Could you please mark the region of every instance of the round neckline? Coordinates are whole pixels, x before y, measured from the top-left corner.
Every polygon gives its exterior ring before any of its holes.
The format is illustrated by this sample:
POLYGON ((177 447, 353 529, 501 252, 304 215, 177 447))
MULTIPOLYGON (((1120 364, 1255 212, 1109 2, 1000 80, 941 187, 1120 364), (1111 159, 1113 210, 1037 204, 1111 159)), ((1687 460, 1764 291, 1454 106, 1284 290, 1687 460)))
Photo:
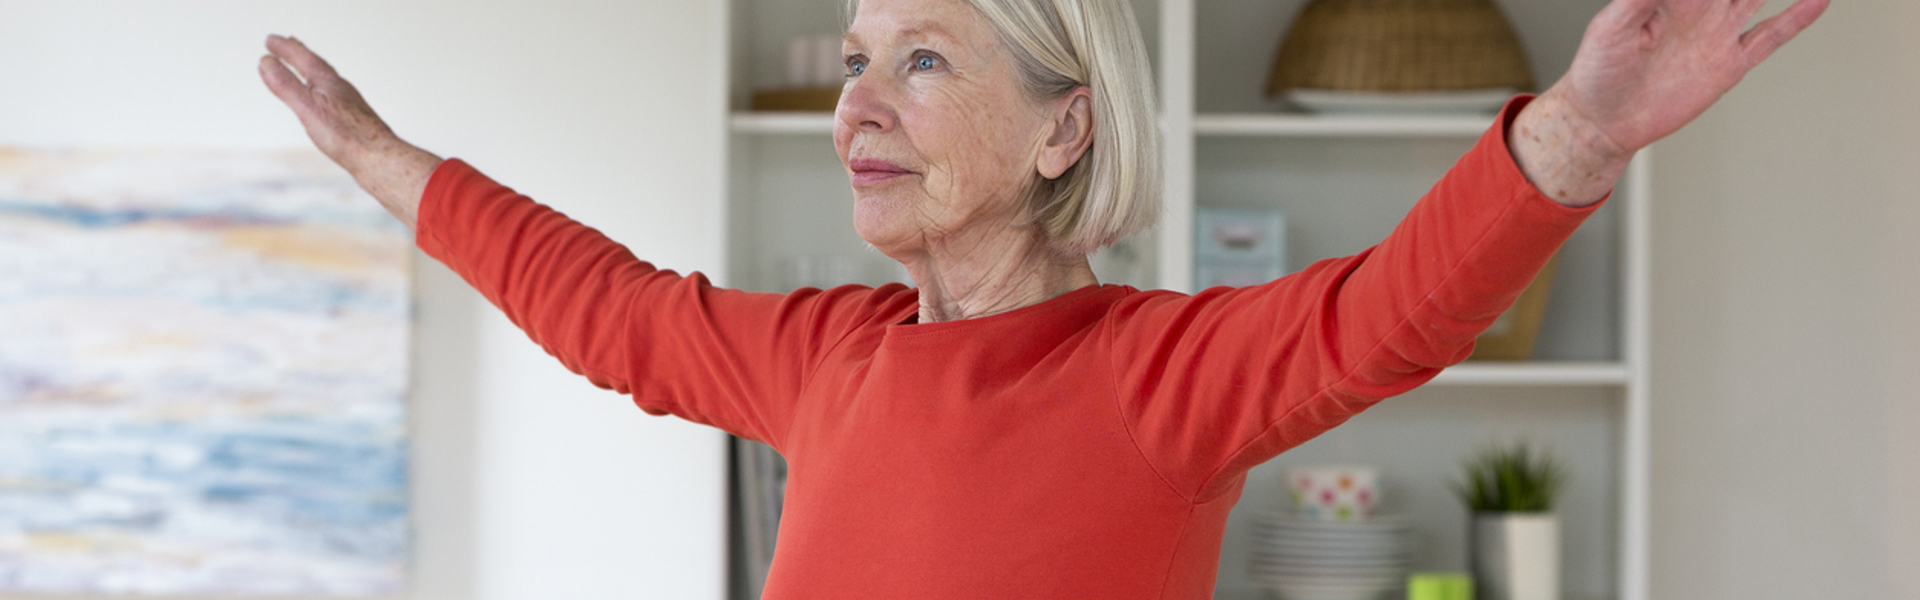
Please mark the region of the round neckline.
POLYGON ((965 328, 987 327, 1001 322, 1014 320, 1054 311, 1074 306, 1076 301, 1088 296, 1112 290, 1121 290, 1127 287, 1116 284, 1095 284, 1082 287, 1040 302, 1008 311, 979 317, 929 323, 917 323, 919 304, 917 298, 908 317, 916 320, 912 323, 895 322, 886 326, 887 335, 915 335, 942 332, 965 328))

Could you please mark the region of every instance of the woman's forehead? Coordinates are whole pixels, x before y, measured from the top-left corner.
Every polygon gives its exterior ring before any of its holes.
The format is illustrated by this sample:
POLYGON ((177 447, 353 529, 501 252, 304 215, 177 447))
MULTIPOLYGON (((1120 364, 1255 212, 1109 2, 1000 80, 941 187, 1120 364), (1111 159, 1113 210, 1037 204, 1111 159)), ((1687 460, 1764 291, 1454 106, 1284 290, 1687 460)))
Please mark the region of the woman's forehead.
POLYGON ((943 39, 949 41, 962 41, 979 32, 981 23, 970 5, 961 0, 863 0, 858 7, 851 25, 843 37, 847 42, 858 43, 863 42, 876 43, 883 40, 902 40, 943 39))
MULTIPOLYGON (((866 37, 876 39, 895 39, 909 41, 925 39, 935 39, 955 41, 955 37, 937 22, 923 20, 905 24, 901 28, 882 27, 866 31, 866 37)), ((856 26, 843 35, 844 40, 856 43, 863 41, 862 29, 856 26)))

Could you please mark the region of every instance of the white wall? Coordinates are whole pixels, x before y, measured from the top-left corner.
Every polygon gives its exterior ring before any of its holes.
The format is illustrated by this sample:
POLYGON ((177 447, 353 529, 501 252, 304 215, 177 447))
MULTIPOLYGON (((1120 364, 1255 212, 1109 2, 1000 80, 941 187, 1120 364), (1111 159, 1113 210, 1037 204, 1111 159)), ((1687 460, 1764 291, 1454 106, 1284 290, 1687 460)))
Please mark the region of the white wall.
POLYGON ((1910 0, 1837 0, 1826 17, 1756 72, 1701 120, 1659 146, 1655 165, 1652 576, 1654 598, 1667 599, 1920 599, 1920 53, 1920 5, 1910 0))
MULTIPOLYGON (((444 155, 463 157, 500 180, 589 223, 664 266, 709 270, 721 267, 723 240, 696 233, 722 231, 720 206, 720 64, 708 58, 719 13, 700 0, 603 0, 456 2, 133 0, 0 1, 0 145, 285 147, 308 144, 295 119, 260 85, 254 68, 267 32, 296 34, 333 62, 407 139, 444 155)), ((592 388, 563 370, 442 266, 417 256, 419 307, 413 404, 415 587, 406 597, 424 600, 560 598, 720 598, 724 588, 724 448, 721 433, 676 420, 645 416, 622 397, 592 388)))

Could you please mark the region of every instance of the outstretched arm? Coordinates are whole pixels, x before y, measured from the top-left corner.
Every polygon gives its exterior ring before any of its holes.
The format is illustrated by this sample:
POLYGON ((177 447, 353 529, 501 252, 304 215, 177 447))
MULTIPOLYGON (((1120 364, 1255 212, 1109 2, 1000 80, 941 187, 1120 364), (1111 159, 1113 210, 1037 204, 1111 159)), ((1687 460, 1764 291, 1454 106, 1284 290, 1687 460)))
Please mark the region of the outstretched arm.
POLYGON ((1200 502, 1237 492, 1248 470, 1346 421, 1382 399, 1411 390, 1469 356, 1475 340, 1508 307, 1612 187, 1634 152, 1693 120, 1765 57, 1814 20, 1829 0, 1807 0, 1748 32, 1743 28, 1764 0, 1615 0, 1592 23, 1569 74, 1538 99, 1514 98, 1479 142, 1409 213, 1383 242, 1357 255, 1320 261, 1299 273, 1256 287, 1207 289, 1193 295, 1140 293, 1111 309, 1109 334, 1120 414, 1142 454, 1176 490, 1200 502))
POLYGON ((268 88, 296 114, 315 146, 355 178, 356 182, 409 228, 415 229, 419 203, 431 175, 442 158, 401 140, 378 116, 350 83, 339 76, 330 65, 295 38, 270 35, 265 43, 269 54, 260 58, 259 69, 268 88))
POLYGON ((1818 18, 1831 0, 1799 0, 1784 12, 1748 30, 1747 25, 1767 0, 1614 0, 1590 23, 1569 72, 1521 113, 1508 134, 1513 157, 1529 181, 1551 200, 1570 206, 1583 206, 1599 201, 1615 184, 1635 152, 1681 128, 1702 113, 1771 54, 1818 18))
POLYGON ((596 385, 630 395, 649 414, 669 414, 782 448, 804 379, 846 332, 911 311, 915 299, 898 287, 875 290, 854 286, 778 294, 757 294, 715 287, 697 273, 683 276, 642 261, 604 235, 487 177, 459 159, 444 160, 399 139, 378 117, 350 84, 297 40, 270 35, 259 69, 267 85, 299 118, 315 145, 414 231, 419 248, 457 273, 563 364, 596 385))

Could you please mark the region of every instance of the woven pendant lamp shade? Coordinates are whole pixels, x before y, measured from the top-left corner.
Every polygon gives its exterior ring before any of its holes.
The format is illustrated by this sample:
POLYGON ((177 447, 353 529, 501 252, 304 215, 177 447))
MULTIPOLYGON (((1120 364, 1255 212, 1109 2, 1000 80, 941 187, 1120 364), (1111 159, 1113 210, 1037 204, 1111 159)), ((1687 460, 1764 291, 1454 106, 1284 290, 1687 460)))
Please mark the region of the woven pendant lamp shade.
POLYGON ((1533 80, 1527 59, 1510 23, 1491 0, 1313 0, 1294 21, 1277 53, 1268 84, 1268 96, 1277 96, 1292 88, 1376 92, 1415 92, 1510 88, 1524 91, 1533 89, 1533 80))

